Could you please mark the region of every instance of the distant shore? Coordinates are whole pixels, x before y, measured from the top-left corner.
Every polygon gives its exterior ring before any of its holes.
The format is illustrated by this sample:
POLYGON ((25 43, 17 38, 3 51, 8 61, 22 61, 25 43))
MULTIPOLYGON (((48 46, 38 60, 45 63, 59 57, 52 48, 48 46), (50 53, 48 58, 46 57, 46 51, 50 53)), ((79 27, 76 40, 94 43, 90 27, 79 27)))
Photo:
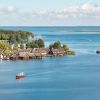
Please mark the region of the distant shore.
POLYGON ((48 31, 51 32, 75 32, 88 33, 100 33, 100 30, 54 30, 52 31, 48 31))

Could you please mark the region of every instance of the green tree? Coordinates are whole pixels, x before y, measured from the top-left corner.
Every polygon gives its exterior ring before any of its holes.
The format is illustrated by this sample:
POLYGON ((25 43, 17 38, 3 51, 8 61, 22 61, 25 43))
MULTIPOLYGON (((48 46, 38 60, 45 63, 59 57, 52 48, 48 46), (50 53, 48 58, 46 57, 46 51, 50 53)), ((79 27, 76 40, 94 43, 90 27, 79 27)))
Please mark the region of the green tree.
POLYGON ((20 49, 24 49, 24 45, 22 43, 20 46, 20 49))
POLYGON ((0 30, 0 40, 9 40, 10 43, 15 44, 16 42, 20 43, 24 43, 28 42, 28 38, 31 37, 33 37, 34 36, 32 32, 22 31, 18 31, 12 30, 14 31, 8 30, 0 30))
POLYGON ((31 48, 34 48, 35 43, 34 39, 31 43, 31 48))
POLYGON ((53 45, 54 44, 50 44, 49 46, 49 50, 52 51, 53 45))
POLYGON ((16 37, 16 41, 19 43, 21 43, 22 40, 20 35, 19 33, 16 37))
POLYGON ((16 43, 16 39, 15 35, 11 35, 10 40, 11 43, 14 44, 16 43))
POLYGON ((63 49, 66 51, 70 50, 69 49, 67 45, 65 44, 63 44, 63 49))
POLYGON ((34 48, 38 48, 38 44, 34 44, 34 48))
POLYGON ((5 50, 10 50, 11 49, 9 45, 9 44, 2 42, 0 42, 0 53, 5 52, 5 50))
POLYGON ((18 50, 18 44, 17 41, 14 45, 14 49, 13 47, 14 50, 18 50))
POLYGON ((29 41, 26 45, 26 48, 31 48, 31 43, 29 41))
POLYGON ((40 48, 44 48, 45 46, 44 41, 42 39, 38 39, 38 47, 40 48))
POLYGON ((54 43, 53 46, 54 49, 58 49, 61 48, 61 44, 60 41, 58 41, 54 43))

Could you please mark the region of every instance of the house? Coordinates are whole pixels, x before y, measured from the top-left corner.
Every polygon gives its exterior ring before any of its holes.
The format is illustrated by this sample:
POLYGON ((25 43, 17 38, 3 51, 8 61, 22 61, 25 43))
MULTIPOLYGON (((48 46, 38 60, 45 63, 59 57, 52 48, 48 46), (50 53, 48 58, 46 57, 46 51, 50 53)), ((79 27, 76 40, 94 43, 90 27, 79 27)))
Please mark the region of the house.
POLYGON ((29 59, 32 59, 36 58, 35 54, 33 53, 28 53, 29 57, 29 59))
POLYGON ((65 54, 65 52, 63 48, 59 48, 61 49, 53 49, 50 51, 49 52, 50 55, 57 56, 64 56, 65 54))
POLYGON ((24 60, 28 60, 29 58, 29 53, 27 52, 19 52, 19 54, 18 58, 24 60))
POLYGON ((12 60, 18 60, 19 57, 18 54, 14 54, 9 58, 12 60))
POLYGON ((19 49, 19 52, 31 52, 32 50, 32 48, 29 48, 25 49, 19 49))
POLYGON ((18 58, 24 60, 34 59, 38 59, 42 58, 42 55, 38 52, 33 52, 35 53, 29 52, 22 51, 24 52, 19 52, 18 58))
POLYGON ((49 52, 49 49, 47 48, 34 48, 32 51, 32 53, 40 53, 42 57, 43 56, 47 56, 49 52))
POLYGON ((42 59, 42 57, 41 53, 37 52, 38 53, 35 52, 34 54, 36 59, 42 59))

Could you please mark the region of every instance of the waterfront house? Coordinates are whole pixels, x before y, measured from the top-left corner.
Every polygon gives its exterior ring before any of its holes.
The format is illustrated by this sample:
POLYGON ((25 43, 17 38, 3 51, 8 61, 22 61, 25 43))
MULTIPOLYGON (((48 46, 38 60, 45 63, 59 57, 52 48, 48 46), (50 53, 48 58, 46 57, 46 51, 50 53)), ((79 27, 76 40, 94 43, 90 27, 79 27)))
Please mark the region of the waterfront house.
POLYGON ((12 60, 18 60, 19 57, 18 54, 14 54, 9 58, 12 60))
POLYGON ((27 52, 31 52, 30 53, 32 52, 32 48, 28 48, 24 50, 27 52))
POLYGON ((35 52, 34 54, 36 59, 42 59, 42 57, 41 53, 37 52, 38 53, 35 52))
POLYGON ((49 49, 47 48, 34 48, 32 51, 32 53, 40 53, 42 57, 43 56, 47 56, 49 52, 49 49))
POLYGON ((28 53, 29 57, 29 59, 32 59, 36 58, 35 54, 33 53, 28 53))
POLYGON ((49 52, 50 55, 57 56, 64 56, 65 54, 65 52, 63 48, 59 48, 61 49, 53 49, 50 51, 49 52))
POLYGON ((32 48, 29 48, 25 49, 19 49, 19 52, 31 52, 32 50, 32 48))
POLYGON ((30 59, 29 58, 29 53, 27 52, 19 52, 19 59, 26 60, 30 59))

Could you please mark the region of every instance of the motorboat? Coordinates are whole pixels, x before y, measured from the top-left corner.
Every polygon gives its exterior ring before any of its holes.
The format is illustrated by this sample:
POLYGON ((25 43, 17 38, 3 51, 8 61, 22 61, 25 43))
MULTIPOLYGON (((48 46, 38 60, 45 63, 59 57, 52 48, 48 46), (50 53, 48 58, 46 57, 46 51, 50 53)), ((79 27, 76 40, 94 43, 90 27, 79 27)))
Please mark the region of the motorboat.
POLYGON ((25 76, 23 72, 20 73, 19 72, 16 76, 16 79, 21 79, 25 77, 25 76))

